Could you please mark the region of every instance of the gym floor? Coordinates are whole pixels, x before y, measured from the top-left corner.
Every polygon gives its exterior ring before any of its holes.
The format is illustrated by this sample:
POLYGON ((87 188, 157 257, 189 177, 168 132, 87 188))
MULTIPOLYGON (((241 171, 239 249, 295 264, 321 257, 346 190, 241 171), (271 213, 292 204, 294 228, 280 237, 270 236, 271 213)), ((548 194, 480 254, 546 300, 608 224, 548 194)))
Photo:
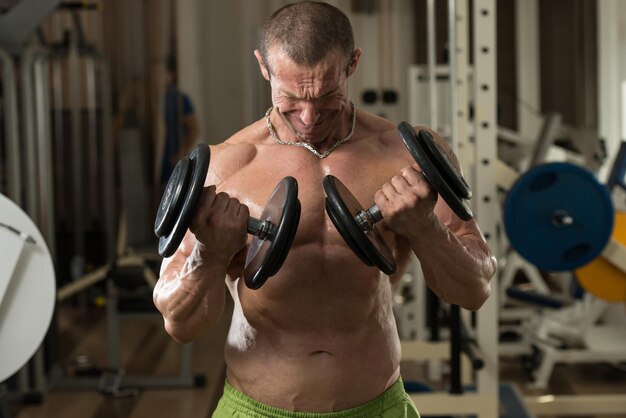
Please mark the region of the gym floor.
MULTIPOLYGON (((10 416, 14 418, 149 418, 171 417, 209 418, 221 393, 224 376, 223 355, 223 346, 232 307, 230 302, 217 329, 197 339, 193 347, 193 372, 205 374, 207 385, 196 389, 143 390, 137 396, 115 397, 104 395, 93 389, 75 390, 52 389, 46 394, 42 403, 33 405, 9 404, 10 416)), ((547 390, 542 391, 528 388, 529 379, 520 362, 510 359, 500 363, 501 381, 517 383, 518 388, 523 395, 560 394, 571 394, 626 393, 626 370, 619 370, 606 365, 573 365, 556 367, 547 390)), ((179 362, 179 348, 163 330, 160 317, 156 315, 152 318, 123 320, 121 327, 123 347, 122 356, 128 374, 176 375, 179 362)), ((59 355, 68 367, 78 356, 87 356, 95 366, 106 364, 106 333, 105 308, 82 308, 68 302, 59 306, 57 320, 59 336, 59 355)), ((423 368, 412 364, 402 364, 404 379, 423 380, 423 368)))

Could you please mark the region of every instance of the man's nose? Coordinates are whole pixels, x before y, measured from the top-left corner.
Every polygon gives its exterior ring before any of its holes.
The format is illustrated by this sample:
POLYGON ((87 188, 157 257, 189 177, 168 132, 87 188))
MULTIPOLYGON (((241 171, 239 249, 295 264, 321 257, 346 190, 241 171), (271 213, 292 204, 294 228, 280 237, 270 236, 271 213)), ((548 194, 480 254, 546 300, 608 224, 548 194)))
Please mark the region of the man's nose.
POLYGON ((307 126, 310 126, 315 124, 319 118, 320 114, 319 110, 316 108, 315 104, 310 102, 303 103, 303 107, 300 113, 300 117, 303 124, 307 126))

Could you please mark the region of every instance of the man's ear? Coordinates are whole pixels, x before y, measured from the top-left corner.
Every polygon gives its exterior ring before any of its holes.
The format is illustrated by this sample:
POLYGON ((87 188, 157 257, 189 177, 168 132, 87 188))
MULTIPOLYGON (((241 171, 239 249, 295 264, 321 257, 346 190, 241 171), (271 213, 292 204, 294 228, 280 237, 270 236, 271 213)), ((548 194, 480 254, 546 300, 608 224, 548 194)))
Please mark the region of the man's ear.
POLYGON ((351 76, 354 72, 360 59, 361 54, 362 50, 360 48, 356 48, 352 55, 351 60, 348 67, 348 76, 351 76))
POLYGON ((265 64, 263 60, 263 58, 259 50, 255 48, 254 54, 256 58, 259 65, 260 70, 264 78, 269 81, 270 80, 270 76, 269 71, 265 64))

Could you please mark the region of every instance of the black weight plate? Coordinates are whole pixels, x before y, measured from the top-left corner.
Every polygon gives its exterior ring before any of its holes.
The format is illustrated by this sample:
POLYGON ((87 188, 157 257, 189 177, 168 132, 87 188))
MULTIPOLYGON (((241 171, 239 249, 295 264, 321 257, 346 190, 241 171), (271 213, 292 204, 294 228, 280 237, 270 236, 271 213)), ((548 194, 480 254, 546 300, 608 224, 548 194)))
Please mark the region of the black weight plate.
POLYGON ((538 164, 519 178, 508 192, 504 207, 504 221, 506 233, 513 248, 528 261, 544 271, 572 271, 590 262, 600 255, 611 236, 614 218, 614 208, 607 188, 597 180, 591 172, 574 164, 561 162, 538 164), (572 222, 562 223, 558 221, 565 214, 572 222))
POLYGON ((183 203, 185 194, 189 185, 189 177, 190 173, 189 166, 189 157, 185 156, 177 163, 169 179, 160 203, 158 209, 155 221, 154 230, 157 237, 168 235, 171 231, 171 229, 183 203))
POLYGON ((471 199, 472 194, 469 186, 459 171, 450 161, 440 145, 427 130, 421 130, 416 133, 414 127, 407 122, 401 122, 398 126, 398 130, 405 145, 415 160, 417 160, 416 154, 422 152, 429 158, 436 167, 441 176, 455 193, 463 199, 471 199))
POLYGON ((189 157, 189 167, 190 173, 189 186, 186 193, 180 210, 169 235, 161 236, 159 240, 158 251, 161 256, 166 257, 170 257, 176 250, 183 239, 195 210, 198 199, 203 189, 207 174, 210 160, 210 147, 206 144, 199 144, 192 152, 189 157))
POLYGON ((361 260, 368 265, 374 264, 387 275, 393 274, 396 269, 395 261, 390 249, 385 242, 379 230, 379 224, 374 224, 372 231, 365 231, 360 228, 355 218, 356 214, 364 210, 357 200, 342 182, 332 175, 328 175, 324 178, 323 185, 327 197, 326 210, 331 220, 346 242, 361 260))
POLYGON ((413 135, 411 131, 416 132, 410 124, 404 122, 398 125, 398 130, 402 139, 411 154, 420 167, 425 177, 438 194, 444 200, 457 216, 466 222, 474 217, 466 200, 455 192, 445 178, 441 174, 440 170, 430 157, 426 145, 422 144, 418 137, 413 135))
POLYGON ((418 141, 426 145, 426 148, 433 160, 439 169, 439 171, 455 193, 465 199, 471 199, 472 195, 471 189, 457 168, 451 163, 441 145, 432 136, 427 130, 420 130, 418 134, 418 141))
POLYGON ((325 205, 326 211, 329 217, 344 240, 358 257, 362 262, 369 266, 373 266, 375 265, 373 261, 369 259, 367 255, 362 251, 359 245, 353 239, 351 235, 343 223, 339 220, 338 216, 335 211, 336 210, 328 198, 325 198, 325 205))
POLYGON ((292 177, 285 177, 277 185, 266 202, 263 212, 258 219, 262 221, 266 220, 276 226, 276 233, 273 237, 269 235, 262 239, 258 237, 253 238, 247 254, 244 272, 244 281, 249 289, 258 289, 265 283, 267 279, 278 271, 291 247, 298 225, 300 214, 300 205, 297 197, 298 193, 298 185, 296 179, 292 177))
POLYGON ((440 171, 454 192, 461 197, 465 199, 471 199, 472 195, 471 189, 459 171, 451 162, 446 155, 440 144, 433 138, 429 132, 425 130, 421 130, 418 134, 424 144, 426 144, 429 152, 440 171))
MULTIPOLYGON (((280 258, 275 262, 274 270, 270 273, 270 277, 274 276, 279 270, 282 266, 293 243, 298 227, 300 219, 301 211, 301 205, 299 200, 296 200, 296 218, 291 222, 292 226, 287 235, 287 238, 283 246, 283 249, 278 252, 280 258)), ((289 225, 287 222, 287 228, 289 225)))

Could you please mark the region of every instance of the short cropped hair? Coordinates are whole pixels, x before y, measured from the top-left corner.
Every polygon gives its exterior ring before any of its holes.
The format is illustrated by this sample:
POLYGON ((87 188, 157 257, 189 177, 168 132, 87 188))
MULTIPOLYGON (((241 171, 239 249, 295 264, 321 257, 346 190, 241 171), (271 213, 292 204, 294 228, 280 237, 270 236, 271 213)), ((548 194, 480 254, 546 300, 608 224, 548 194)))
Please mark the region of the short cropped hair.
POLYGON ((350 63, 354 50, 354 40, 352 26, 347 16, 341 11, 335 7, 326 3, 314 1, 304 1, 286 5, 272 14, 268 21, 263 26, 260 40, 259 49, 265 65, 271 73, 271 64, 268 59, 269 49, 274 46, 279 46, 295 64, 311 67, 319 63, 330 51, 337 49, 346 56, 346 70, 350 63))

